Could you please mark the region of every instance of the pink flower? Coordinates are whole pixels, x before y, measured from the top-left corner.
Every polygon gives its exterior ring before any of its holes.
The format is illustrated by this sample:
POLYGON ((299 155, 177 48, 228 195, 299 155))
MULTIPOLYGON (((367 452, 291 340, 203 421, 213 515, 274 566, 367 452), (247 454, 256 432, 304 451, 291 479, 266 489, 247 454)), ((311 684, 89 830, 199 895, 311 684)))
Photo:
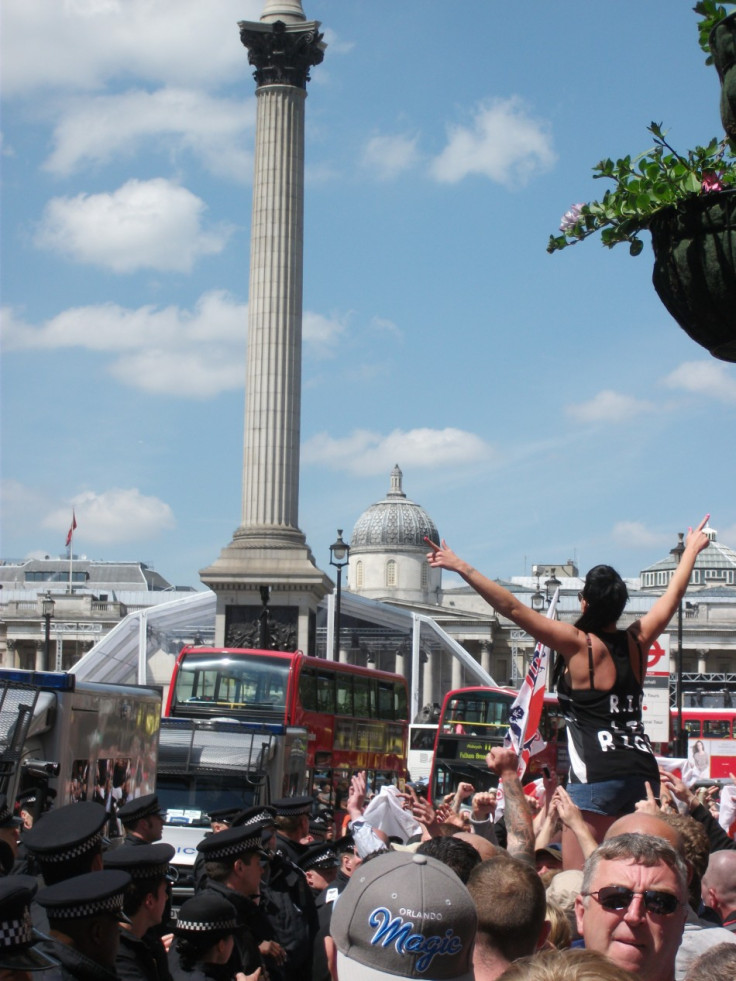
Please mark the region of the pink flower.
POLYGON ((701 188, 701 192, 705 193, 719 191, 723 190, 724 186, 720 178, 720 175, 713 171, 705 171, 702 177, 701 188))
POLYGON ((576 203, 563 216, 559 227, 562 232, 567 233, 574 229, 581 217, 581 211, 584 205, 583 203, 576 203))

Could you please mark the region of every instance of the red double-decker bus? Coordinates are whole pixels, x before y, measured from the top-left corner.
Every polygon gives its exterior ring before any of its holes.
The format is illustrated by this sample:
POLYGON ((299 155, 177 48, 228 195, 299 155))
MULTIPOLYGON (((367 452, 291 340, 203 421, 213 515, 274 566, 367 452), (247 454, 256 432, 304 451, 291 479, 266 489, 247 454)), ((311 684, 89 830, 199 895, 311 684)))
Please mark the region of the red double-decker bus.
POLYGON ((376 792, 386 783, 403 785, 406 771, 408 697, 406 680, 400 675, 288 652, 227 648, 183 647, 175 665, 165 713, 173 717, 234 719, 273 726, 302 728, 307 731, 306 764, 309 789, 327 782, 332 790, 347 783, 355 770, 367 770, 367 785, 376 792))
MULTIPOLYGON (((438 801, 456 790, 460 782, 470 782, 479 792, 496 786, 497 778, 486 766, 486 755, 493 747, 502 745, 509 726, 509 711, 518 694, 514 689, 486 687, 474 687, 452 690, 446 695, 442 706, 435 744, 429 790, 430 800, 438 801)), ((569 766, 564 720, 559 711, 556 695, 546 695, 539 730, 547 745, 544 750, 530 759, 524 779, 531 780, 541 776, 545 765, 551 771, 556 771, 560 777, 566 774, 569 766)))

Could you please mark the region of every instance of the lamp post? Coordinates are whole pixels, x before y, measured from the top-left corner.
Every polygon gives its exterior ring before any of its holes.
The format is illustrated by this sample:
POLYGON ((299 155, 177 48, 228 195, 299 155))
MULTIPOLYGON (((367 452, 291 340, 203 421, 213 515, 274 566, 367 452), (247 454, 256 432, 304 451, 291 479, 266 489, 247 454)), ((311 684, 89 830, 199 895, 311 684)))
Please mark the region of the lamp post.
POLYGON ((330 547, 330 564, 337 569, 336 597, 333 640, 333 658, 336 662, 339 657, 340 612, 341 598, 341 583, 342 569, 348 565, 350 546, 342 538, 342 529, 338 529, 336 541, 330 547))
MULTIPOLYGON (((687 757, 687 733, 684 728, 682 711, 683 711, 683 636, 682 620, 683 604, 681 597, 678 607, 678 620, 677 627, 678 645, 677 668, 677 708, 678 728, 676 740, 676 750, 679 757, 687 757)), ((678 544, 669 552, 674 557, 678 566, 685 549, 683 541, 684 533, 680 532, 678 536, 678 544)))
POLYGON ((556 590, 562 586, 561 581, 556 578, 555 573, 555 567, 551 567, 551 577, 545 581, 545 587, 547 606, 551 603, 556 590))
POLYGON ((42 600, 42 616, 45 622, 44 666, 45 671, 51 671, 50 658, 50 622, 54 615, 55 602, 48 590, 42 600))

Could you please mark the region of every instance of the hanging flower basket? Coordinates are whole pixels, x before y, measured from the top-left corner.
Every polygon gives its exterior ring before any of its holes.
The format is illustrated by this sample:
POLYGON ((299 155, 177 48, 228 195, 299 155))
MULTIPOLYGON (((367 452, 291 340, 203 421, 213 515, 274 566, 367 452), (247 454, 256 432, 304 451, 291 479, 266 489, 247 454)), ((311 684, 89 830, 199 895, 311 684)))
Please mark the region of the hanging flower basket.
POLYGON ((736 363, 736 189, 707 194, 684 200, 653 217, 650 224, 655 259, 653 282, 656 291, 667 310, 692 339, 710 351, 713 357, 736 363))
POLYGON ((716 67, 721 84, 720 114, 723 126, 730 139, 736 140, 736 12, 717 23, 709 35, 708 43, 713 63, 716 67))

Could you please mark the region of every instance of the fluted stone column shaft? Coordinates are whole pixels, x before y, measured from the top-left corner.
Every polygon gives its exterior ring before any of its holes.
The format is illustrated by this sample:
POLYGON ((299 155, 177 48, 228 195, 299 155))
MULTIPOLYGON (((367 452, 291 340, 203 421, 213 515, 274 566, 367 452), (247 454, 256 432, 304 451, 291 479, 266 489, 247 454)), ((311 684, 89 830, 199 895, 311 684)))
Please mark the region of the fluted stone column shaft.
POLYGON ((298 530, 302 329, 304 170, 304 90, 288 85, 266 85, 257 90, 258 105, 251 244, 242 516, 242 525, 236 537, 260 530, 298 530))

